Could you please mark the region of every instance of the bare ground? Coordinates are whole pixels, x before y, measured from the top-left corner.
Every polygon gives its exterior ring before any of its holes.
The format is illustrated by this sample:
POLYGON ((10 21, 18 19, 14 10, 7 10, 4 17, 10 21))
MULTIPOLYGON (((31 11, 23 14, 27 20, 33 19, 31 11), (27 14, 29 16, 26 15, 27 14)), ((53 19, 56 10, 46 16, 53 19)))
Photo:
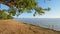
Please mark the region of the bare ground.
POLYGON ((60 31, 56 31, 51 29, 39 27, 34 25, 28 24, 25 23, 24 25, 24 23, 13 20, 0 20, 0 34, 60 34, 60 31))

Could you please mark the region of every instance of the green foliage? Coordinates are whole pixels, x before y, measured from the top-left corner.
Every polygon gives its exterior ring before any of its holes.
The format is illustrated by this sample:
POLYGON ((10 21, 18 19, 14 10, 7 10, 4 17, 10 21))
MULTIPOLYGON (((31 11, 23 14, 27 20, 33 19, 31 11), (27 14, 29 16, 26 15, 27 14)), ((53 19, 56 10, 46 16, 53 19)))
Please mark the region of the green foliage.
MULTIPOLYGON (((34 10, 37 11, 33 14, 35 17, 36 13, 40 14, 40 15, 45 13, 45 11, 49 11, 51 9, 49 8, 45 8, 45 9, 37 6, 38 4, 37 0, 2 0, 4 1, 0 0, 1 3, 4 2, 2 3, 10 7, 10 9, 9 14, 15 16, 17 11, 16 10, 18 10, 19 13, 26 12, 28 12, 30 10, 34 10), (15 10, 15 8, 14 7, 18 8, 15 10)), ((46 0, 44 0, 44 1, 45 1, 46 0)))
POLYGON ((49 7, 44 9, 40 7, 36 8, 34 8, 35 12, 33 15, 34 16, 36 16, 37 12, 39 15, 45 14, 45 11, 50 11, 50 8, 49 7))
POLYGON ((6 11, 7 10, 1 10, 0 13, 0 19, 12 19, 13 17, 7 14, 6 11))

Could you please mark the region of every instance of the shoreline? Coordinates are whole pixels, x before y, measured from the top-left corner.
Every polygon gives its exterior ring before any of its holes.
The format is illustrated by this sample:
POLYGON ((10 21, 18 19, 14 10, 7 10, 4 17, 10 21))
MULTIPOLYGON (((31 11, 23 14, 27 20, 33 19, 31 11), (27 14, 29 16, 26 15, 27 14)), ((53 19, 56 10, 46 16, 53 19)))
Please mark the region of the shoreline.
POLYGON ((15 20, 0 20, 0 31, 3 32, 2 34, 4 34, 8 33, 9 34, 14 32, 16 34, 16 33, 19 34, 23 34, 21 33, 26 34, 60 34, 60 31, 52 30, 54 29, 45 28, 38 26, 30 24, 19 22, 15 20), (4 29, 5 29, 5 30, 4 31, 4 29), (2 30, 3 31, 1 31, 1 30, 2 30), (4 32, 5 32, 6 33, 4 33, 4 32))

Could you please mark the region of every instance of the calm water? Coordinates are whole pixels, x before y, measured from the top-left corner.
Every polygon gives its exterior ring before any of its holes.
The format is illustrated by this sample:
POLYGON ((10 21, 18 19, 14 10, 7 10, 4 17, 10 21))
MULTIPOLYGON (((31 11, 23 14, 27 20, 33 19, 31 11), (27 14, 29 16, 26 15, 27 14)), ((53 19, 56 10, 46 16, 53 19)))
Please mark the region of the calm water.
POLYGON ((52 29, 60 31, 60 18, 18 18, 17 20, 17 18, 14 20, 20 21, 26 23, 35 25, 43 27, 52 29))

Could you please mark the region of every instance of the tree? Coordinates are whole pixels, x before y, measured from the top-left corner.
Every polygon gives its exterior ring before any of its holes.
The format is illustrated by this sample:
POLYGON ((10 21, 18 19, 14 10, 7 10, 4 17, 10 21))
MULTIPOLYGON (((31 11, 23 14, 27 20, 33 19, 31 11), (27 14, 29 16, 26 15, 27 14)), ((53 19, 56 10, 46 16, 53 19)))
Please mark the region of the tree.
POLYGON ((5 10, 1 10, 0 13, 0 19, 12 19, 13 17, 5 12, 7 11, 5 10))
MULTIPOLYGON (((47 10, 48 11, 51 9, 49 8, 45 8, 45 9, 41 7, 36 6, 38 5, 38 4, 37 0, 0 0, 0 3, 4 4, 10 7, 9 11, 10 9, 9 14, 15 16, 16 14, 16 12, 22 13, 26 11, 27 12, 31 10, 35 10, 35 13, 33 15, 35 16, 36 13, 40 14, 44 14, 46 12, 43 12, 47 10), (14 9, 17 8, 16 10, 14 9), (19 11, 16 11, 17 10, 19 11)), ((46 0, 44 0, 44 1, 45 1, 46 0)))

